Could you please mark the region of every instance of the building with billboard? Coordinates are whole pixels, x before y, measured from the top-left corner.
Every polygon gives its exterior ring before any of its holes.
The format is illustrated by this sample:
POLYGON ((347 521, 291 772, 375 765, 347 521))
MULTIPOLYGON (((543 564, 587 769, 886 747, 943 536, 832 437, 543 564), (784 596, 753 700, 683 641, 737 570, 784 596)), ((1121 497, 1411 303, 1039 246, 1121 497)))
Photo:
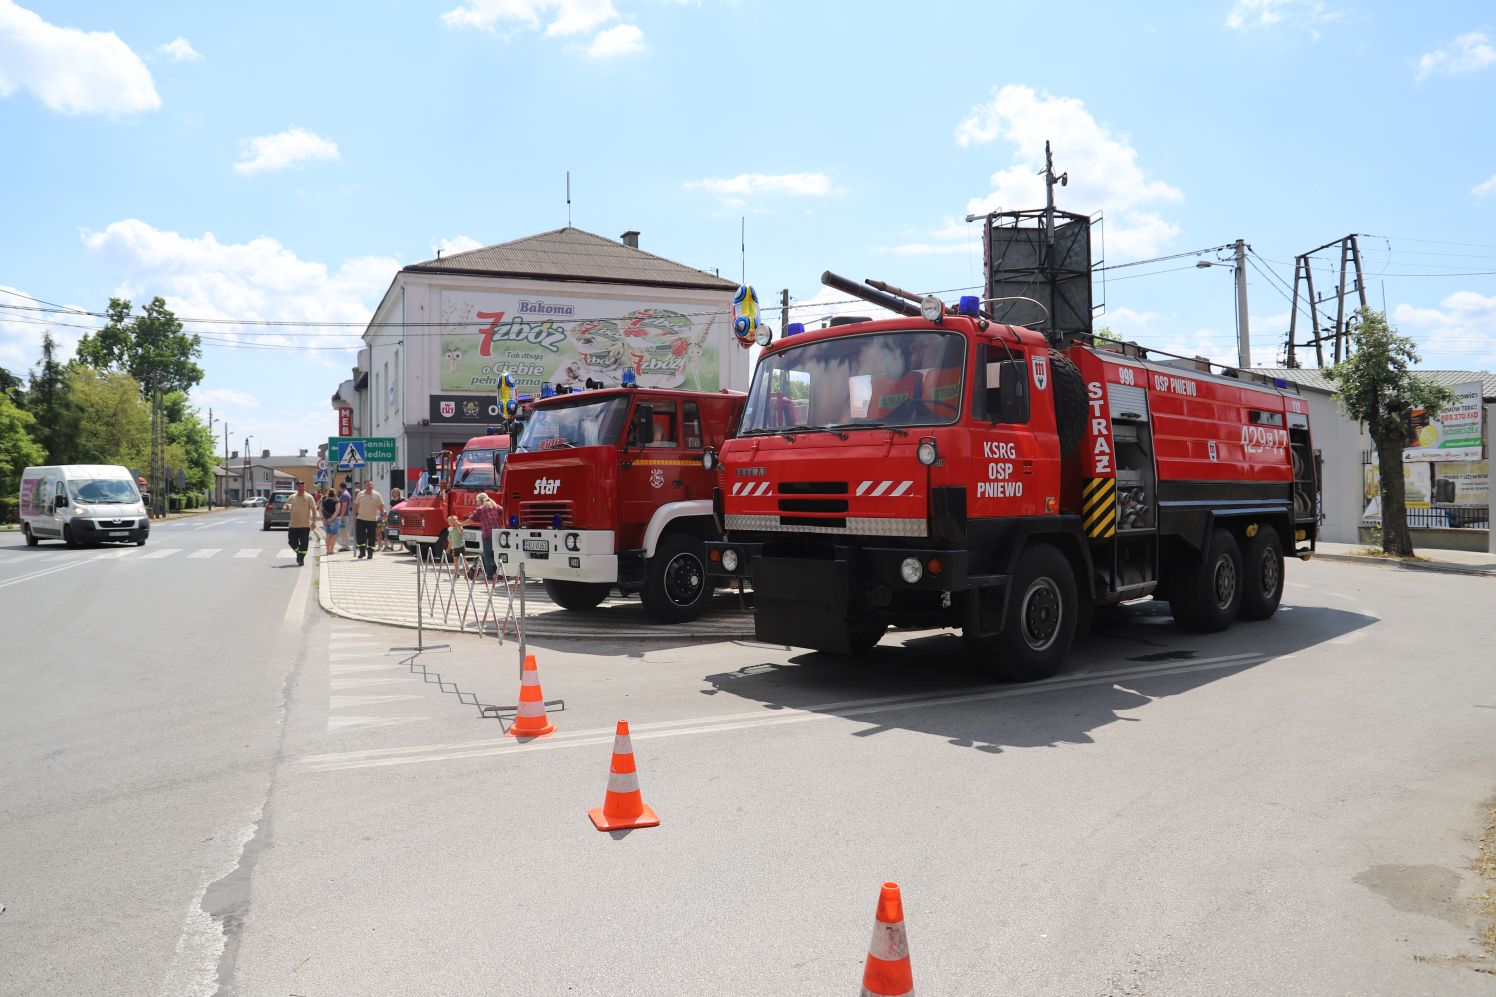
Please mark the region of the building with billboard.
POLYGON ((520 393, 538 392, 543 384, 580 387, 589 379, 616 386, 630 369, 641 385, 708 390, 747 390, 748 356, 731 333, 733 282, 638 249, 638 232, 627 232, 618 242, 571 227, 406 266, 395 275, 365 332, 357 367, 332 396, 340 435, 395 438, 398 462, 367 468, 379 489, 416 480, 428 455, 444 449, 456 453, 470 437, 483 434, 499 420, 496 389, 503 372, 514 373, 520 393))

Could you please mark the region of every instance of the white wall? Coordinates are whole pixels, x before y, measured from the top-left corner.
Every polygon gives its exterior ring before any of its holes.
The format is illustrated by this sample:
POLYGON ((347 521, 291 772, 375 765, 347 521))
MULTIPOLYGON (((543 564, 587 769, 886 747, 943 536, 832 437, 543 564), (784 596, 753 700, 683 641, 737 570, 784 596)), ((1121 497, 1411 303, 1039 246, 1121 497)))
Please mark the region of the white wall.
POLYGON ((1362 453, 1372 447, 1371 439, 1362 426, 1349 418, 1333 396, 1310 388, 1301 388, 1302 396, 1308 403, 1311 433, 1314 447, 1321 452, 1323 459, 1322 504, 1325 517, 1319 538, 1329 542, 1354 543, 1358 542, 1357 531, 1364 509, 1362 453))

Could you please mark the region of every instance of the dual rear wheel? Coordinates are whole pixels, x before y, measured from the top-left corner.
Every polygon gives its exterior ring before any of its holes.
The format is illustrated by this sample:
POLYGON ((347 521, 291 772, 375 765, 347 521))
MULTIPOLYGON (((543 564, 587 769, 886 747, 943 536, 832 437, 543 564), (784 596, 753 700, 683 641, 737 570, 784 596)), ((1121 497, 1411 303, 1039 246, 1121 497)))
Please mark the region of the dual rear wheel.
POLYGON ((1274 614, 1281 600, 1283 583, 1283 549, 1277 532, 1272 526, 1260 525, 1249 529, 1250 534, 1243 546, 1232 533, 1219 527, 1213 530, 1204 550, 1194 557, 1176 561, 1171 572, 1168 589, 1170 606, 1177 623, 1185 629, 1200 632, 1215 632, 1225 629, 1236 619, 1263 620, 1274 614))

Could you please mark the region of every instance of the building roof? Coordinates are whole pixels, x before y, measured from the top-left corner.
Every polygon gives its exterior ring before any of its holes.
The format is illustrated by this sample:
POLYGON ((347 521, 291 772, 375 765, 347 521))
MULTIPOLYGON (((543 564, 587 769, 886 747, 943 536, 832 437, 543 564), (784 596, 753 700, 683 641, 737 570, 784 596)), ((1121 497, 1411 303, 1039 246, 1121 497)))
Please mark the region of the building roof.
POLYGON ((405 266, 403 272, 436 273, 644 285, 726 291, 736 290, 736 283, 574 227, 565 228, 405 266))
MULTIPOLYGON (((1450 388, 1473 382, 1481 382, 1483 399, 1488 401, 1496 400, 1496 374, 1484 371, 1416 369, 1412 372, 1431 381, 1437 385, 1450 388)), ((1324 368, 1253 368, 1258 372, 1271 377, 1283 378, 1300 384, 1334 392, 1336 386, 1327 376, 1324 368)))

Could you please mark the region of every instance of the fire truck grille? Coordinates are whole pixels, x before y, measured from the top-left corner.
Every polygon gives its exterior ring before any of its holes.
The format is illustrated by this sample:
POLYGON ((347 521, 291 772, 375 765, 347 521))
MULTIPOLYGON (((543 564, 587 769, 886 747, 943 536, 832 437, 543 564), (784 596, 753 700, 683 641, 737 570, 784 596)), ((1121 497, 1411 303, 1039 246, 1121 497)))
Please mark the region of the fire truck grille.
POLYGON ((843 495, 848 493, 848 484, 844 481, 806 481, 804 482, 782 482, 779 486, 779 494, 792 495, 843 495))
POLYGON ((848 509, 848 502, 844 499, 779 499, 778 506, 781 512, 793 513, 797 512, 822 513, 846 513, 848 509))
POLYGON ((928 522, 922 518, 891 518, 857 517, 816 519, 812 517, 738 514, 727 514, 725 518, 725 526, 729 531, 800 532, 871 536, 928 537, 928 522))
POLYGON ((573 503, 569 501, 530 501, 520 503, 518 515, 521 526, 528 528, 551 528, 556 521, 556 517, 560 516, 560 526, 564 528, 573 525, 573 503))

